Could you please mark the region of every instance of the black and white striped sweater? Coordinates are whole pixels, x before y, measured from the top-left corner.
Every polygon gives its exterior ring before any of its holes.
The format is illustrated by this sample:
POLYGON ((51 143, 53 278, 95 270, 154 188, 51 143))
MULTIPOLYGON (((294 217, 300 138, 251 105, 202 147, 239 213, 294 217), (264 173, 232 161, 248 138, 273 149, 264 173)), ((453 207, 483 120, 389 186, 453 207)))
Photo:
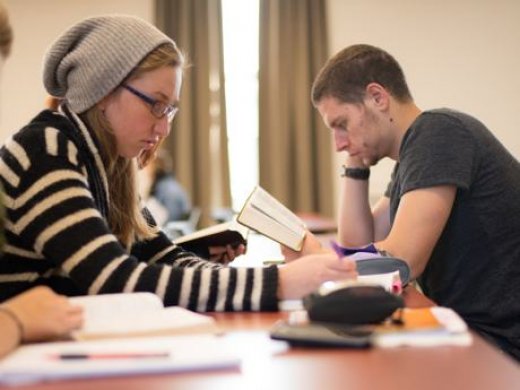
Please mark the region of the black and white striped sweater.
POLYGON ((5 190, 4 201, 6 209, 6 243, 0 263, 0 300, 4 300, 35 285, 44 284, 65 295, 94 294, 140 291, 154 292, 168 305, 180 305, 196 311, 243 311, 276 310, 278 275, 276 267, 262 268, 230 268, 206 261, 175 245, 161 232, 152 240, 137 242, 128 253, 109 229, 99 205, 99 191, 108 198, 107 179, 95 140, 76 115, 43 111, 29 124, 9 139, 0 151, 0 178, 5 190), (66 128, 73 129, 86 146, 86 154, 67 135, 66 128), (93 192, 92 176, 100 177, 102 184, 93 192))

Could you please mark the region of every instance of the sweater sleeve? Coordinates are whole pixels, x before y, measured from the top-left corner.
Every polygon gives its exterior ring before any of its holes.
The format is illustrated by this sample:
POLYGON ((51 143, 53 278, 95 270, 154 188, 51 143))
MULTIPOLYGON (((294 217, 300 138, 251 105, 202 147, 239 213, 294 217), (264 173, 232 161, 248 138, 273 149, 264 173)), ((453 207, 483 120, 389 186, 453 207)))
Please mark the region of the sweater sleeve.
POLYGON ((128 254, 109 229, 105 220, 97 209, 89 188, 85 169, 77 159, 77 152, 73 143, 57 130, 51 127, 26 132, 10 141, 2 152, 2 161, 5 166, 0 173, 8 196, 7 208, 9 235, 12 246, 18 246, 19 252, 30 252, 43 259, 37 267, 34 261, 26 263, 31 269, 20 268, 20 274, 37 272, 42 279, 46 274, 59 275, 73 283, 79 291, 89 294, 142 291, 153 292, 163 299, 165 305, 180 305, 196 311, 252 311, 277 309, 277 297, 278 273, 276 267, 264 268, 241 268, 223 267, 200 258, 171 243, 162 232, 149 241, 137 243, 135 249, 128 254))

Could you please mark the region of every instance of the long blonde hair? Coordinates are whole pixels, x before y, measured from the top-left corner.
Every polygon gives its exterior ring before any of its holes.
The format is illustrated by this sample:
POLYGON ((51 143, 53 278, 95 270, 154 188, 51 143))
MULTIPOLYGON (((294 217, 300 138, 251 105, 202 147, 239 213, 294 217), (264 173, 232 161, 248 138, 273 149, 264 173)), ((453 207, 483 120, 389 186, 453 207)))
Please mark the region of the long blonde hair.
MULTIPOLYGON (((156 231, 148 223, 141 212, 137 183, 137 175, 138 165, 151 159, 157 147, 134 159, 123 158, 118 155, 116 140, 110 125, 97 104, 82 114, 82 118, 94 132, 100 144, 100 151, 107 173, 110 202, 109 207, 108 224, 112 231, 125 247, 130 248, 136 239, 149 239, 155 237, 156 231)), ((177 47, 170 44, 160 46, 150 53, 129 75, 123 82, 137 78, 145 73, 167 66, 182 67, 184 62, 184 57, 177 47)))

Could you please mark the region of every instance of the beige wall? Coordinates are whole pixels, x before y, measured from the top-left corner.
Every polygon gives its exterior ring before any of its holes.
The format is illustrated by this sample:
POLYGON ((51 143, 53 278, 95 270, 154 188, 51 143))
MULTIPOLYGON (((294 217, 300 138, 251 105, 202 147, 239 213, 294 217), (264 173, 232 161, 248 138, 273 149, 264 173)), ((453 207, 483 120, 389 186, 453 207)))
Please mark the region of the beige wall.
MULTIPOLYGON (((367 43, 382 47, 394 55, 403 67, 415 100, 422 109, 449 107, 473 114, 490 127, 493 132, 516 157, 520 157, 520 0, 394 0, 328 0, 329 30, 331 54, 348 45, 355 43, 367 43)), ((384 190, 392 163, 389 161, 374 170, 371 182, 371 197, 378 195, 384 190)), ((339 155, 337 163, 339 167, 344 157, 339 155)))
POLYGON ((149 21, 153 20, 153 0, 3 0, 9 11, 15 37, 13 49, 10 57, 4 65, 0 90, 0 144, 7 137, 25 124, 42 109, 44 100, 46 95, 42 83, 42 60, 46 49, 59 34, 71 25, 86 17, 108 13, 116 13, 133 14, 149 21))
MULTIPOLYGON (((417 103, 423 109, 445 106, 465 111, 479 117, 512 152, 516 157, 520 158, 520 48, 520 1, 514 0, 395 0, 328 0, 329 30, 331 54, 350 44, 362 42, 378 45, 390 51, 402 64, 417 103)), ((85 17, 98 14, 115 12, 133 14, 148 20, 153 20, 153 0, 4 0, 9 10, 15 32, 15 41, 12 54, 4 66, 0 91, 0 142, 23 125, 41 109, 45 94, 41 80, 41 65, 45 49, 65 28, 85 17)), ((373 171, 371 183, 371 197, 377 197, 385 187, 392 162, 385 161, 373 171)), ((338 168, 344 157, 338 155, 338 168)))

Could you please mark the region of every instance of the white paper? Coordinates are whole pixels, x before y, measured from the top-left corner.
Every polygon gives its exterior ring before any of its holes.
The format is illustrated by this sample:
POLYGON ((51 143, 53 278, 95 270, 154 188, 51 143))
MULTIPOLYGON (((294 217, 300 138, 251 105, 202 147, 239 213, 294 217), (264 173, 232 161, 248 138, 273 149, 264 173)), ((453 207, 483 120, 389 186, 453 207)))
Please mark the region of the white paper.
POLYGON ((161 300, 156 295, 149 293, 124 293, 122 294, 112 294, 78 297, 70 298, 71 303, 82 306, 84 310, 84 325, 72 335, 79 339, 112 336, 147 335, 160 333, 167 334, 194 333, 200 331, 216 331, 217 327, 214 318, 188 310, 181 307, 172 307, 164 308, 161 300))
POLYGON ((95 341, 46 343, 22 346, 0 362, 0 384, 19 384, 77 378, 89 378, 126 375, 136 375, 150 373, 179 372, 197 370, 220 369, 238 366, 241 359, 227 348, 224 340, 212 335, 194 335, 190 336, 158 337, 103 340, 95 341), (116 353, 120 354, 129 353, 165 353, 169 353, 169 357, 149 358, 129 358, 70 360, 58 360, 55 355, 66 353, 99 354, 116 353))

